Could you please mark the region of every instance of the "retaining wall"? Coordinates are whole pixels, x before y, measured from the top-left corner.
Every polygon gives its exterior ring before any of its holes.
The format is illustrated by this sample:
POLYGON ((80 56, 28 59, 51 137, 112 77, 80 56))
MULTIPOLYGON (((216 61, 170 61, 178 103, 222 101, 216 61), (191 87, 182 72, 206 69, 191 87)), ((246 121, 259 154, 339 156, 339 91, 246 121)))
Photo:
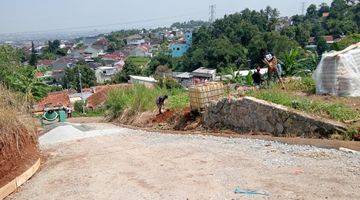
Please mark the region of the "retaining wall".
POLYGON ((251 131, 258 132, 267 132, 277 136, 293 135, 305 137, 327 137, 331 134, 345 132, 347 128, 344 124, 334 121, 308 115, 304 113, 276 104, 250 97, 243 97, 245 98, 233 99, 223 99, 217 102, 212 102, 206 109, 203 117, 205 126, 209 128, 228 128, 240 132, 247 132, 251 131))

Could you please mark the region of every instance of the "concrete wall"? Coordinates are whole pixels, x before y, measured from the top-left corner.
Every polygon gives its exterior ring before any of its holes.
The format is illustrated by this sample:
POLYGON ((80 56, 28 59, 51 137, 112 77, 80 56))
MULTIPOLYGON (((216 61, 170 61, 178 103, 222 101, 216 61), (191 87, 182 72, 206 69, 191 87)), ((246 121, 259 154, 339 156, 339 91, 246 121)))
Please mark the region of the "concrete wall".
POLYGON ((294 135, 306 137, 327 137, 331 134, 338 132, 342 132, 346 131, 346 127, 344 124, 321 118, 308 115, 303 113, 286 107, 250 97, 245 97, 238 99, 224 99, 217 102, 213 102, 206 110, 204 114, 204 122, 206 127, 211 128, 220 128, 225 127, 240 132, 247 132, 251 131, 258 132, 267 132, 277 136, 294 135))

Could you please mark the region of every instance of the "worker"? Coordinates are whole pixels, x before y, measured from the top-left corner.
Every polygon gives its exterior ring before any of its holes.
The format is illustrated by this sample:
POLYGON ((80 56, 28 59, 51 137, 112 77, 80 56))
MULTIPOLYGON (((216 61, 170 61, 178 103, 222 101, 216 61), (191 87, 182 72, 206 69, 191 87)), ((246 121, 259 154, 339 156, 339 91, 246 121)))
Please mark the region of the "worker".
POLYGON ((67 117, 70 118, 72 117, 72 108, 70 106, 66 108, 67 113, 67 117))
POLYGON ((164 106, 165 100, 169 97, 166 95, 162 95, 164 96, 159 96, 156 100, 156 104, 159 110, 159 115, 162 114, 162 107, 164 106))
POLYGON ((264 81, 260 72, 260 68, 261 69, 259 65, 256 69, 256 70, 252 76, 253 80, 253 82, 256 88, 260 88, 261 85, 264 81))
POLYGON ((283 89, 285 89, 285 87, 282 80, 280 76, 281 71, 280 73, 281 65, 279 69, 279 64, 277 58, 270 53, 266 53, 264 58, 263 61, 267 66, 268 68, 268 78, 267 82, 269 86, 270 82, 270 80, 274 77, 278 79, 281 84, 283 89))

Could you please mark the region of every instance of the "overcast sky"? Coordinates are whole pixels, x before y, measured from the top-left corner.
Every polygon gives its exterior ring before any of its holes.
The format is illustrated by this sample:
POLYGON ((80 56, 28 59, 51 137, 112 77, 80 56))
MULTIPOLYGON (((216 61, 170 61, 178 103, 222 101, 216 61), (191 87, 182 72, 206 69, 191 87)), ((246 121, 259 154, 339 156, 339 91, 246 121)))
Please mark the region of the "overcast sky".
POLYGON ((301 14, 302 2, 305 2, 306 7, 312 3, 319 4, 323 2, 331 3, 331 0, 180 0, 176 1, 162 0, 0 0, 0 33, 28 32, 39 31, 55 31, 55 29, 72 30, 76 28, 81 30, 88 29, 112 28, 116 29, 123 28, 132 28, 162 26, 168 25, 177 21, 186 21, 192 19, 198 19, 207 20, 209 17, 209 4, 216 4, 216 16, 221 17, 225 14, 240 11, 246 8, 259 10, 269 5, 279 9, 282 16, 297 14, 301 14))

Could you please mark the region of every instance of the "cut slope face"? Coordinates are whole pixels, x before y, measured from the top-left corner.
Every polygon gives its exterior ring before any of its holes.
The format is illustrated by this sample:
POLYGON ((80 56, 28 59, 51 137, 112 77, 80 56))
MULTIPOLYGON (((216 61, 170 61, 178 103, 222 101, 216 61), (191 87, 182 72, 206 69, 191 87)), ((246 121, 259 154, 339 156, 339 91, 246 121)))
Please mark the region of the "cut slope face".
POLYGON ((0 187, 22 173, 38 158, 37 137, 36 128, 32 119, 27 113, 27 107, 20 97, 8 91, 1 86, 0 87, 0 187))

